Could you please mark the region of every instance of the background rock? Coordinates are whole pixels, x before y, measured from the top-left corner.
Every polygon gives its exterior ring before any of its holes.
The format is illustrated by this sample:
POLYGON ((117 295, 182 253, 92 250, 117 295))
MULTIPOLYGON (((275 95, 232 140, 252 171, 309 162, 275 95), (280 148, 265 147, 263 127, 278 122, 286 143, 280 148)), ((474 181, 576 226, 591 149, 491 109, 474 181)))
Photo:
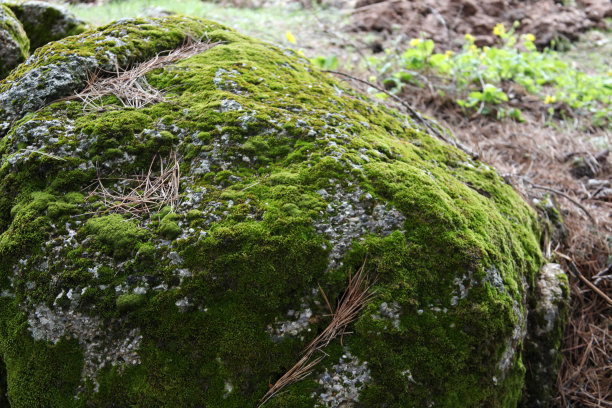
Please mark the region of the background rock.
POLYGON ((30 41, 30 51, 34 51, 35 49, 52 41, 56 41, 65 37, 78 34, 86 30, 85 23, 67 10, 56 4, 40 1, 26 1, 22 3, 5 3, 14 13, 21 22, 30 41))
POLYGON ((21 24, 10 9, 0 2, 0 79, 8 75, 9 72, 28 57, 29 53, 29 41, 21 24))

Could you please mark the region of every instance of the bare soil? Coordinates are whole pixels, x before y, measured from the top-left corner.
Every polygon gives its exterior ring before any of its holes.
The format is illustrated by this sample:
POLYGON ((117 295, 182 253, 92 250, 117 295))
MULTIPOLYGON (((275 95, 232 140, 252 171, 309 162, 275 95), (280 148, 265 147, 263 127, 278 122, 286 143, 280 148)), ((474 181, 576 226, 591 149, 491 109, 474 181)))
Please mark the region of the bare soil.
POLYGON ((358 0, 356 7, 352 12, 353 18, 350 29, 354 31, 400 32, 411 38, 418 38, 422 36, 432 39, 438 44, 443 44, 446 49, 452 49, 460 44, 464 34, 469 33, 476 38, 476 46, 490 46, 496 43, 496 37, 491 33, 497 23, 503 23, 509 29, 515 21, 520 22, 517 33, 530 33, 536 36, 535 44, 541 48, 550 45, 553 40, 558 44, 577 40, 580 34, 592 28, 605 28, 605 18, 612 17, 612 3, 608 0, 579 0, 573 5, 563 5, 561 1, 545 0, 538 1, 520 0, 430 0, 422 1, 400 0, 358 0))

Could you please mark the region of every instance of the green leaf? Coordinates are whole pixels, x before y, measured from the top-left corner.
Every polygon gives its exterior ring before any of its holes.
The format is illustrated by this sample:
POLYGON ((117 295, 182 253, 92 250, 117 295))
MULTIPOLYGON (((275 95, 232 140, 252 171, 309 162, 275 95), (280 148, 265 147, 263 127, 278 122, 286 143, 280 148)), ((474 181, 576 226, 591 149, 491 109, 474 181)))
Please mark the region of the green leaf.
POLYGON ((337 55, 329 55, 325 60, 324 67, 329 70, 333 70, 337 69, 338 65, 338 60, 336 56, 337 55))

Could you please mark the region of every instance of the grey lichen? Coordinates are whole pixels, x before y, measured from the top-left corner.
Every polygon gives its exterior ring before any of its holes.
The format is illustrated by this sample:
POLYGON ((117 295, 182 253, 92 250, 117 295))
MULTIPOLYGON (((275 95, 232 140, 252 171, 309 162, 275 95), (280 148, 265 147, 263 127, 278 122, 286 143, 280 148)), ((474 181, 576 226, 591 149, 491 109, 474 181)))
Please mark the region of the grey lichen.
POLYGON ((371 194, 363 192, 359 187, 349 190, 345 189, 341 184, 335 184, 333 193, 328 193, 326 189, 322 189, 316 192, 328 202, 323 216, 315 225, 316 231, 327 236, 332 247, 329 257, 329 270, 342 266, 341 260, 350 248, 354 240, 369 232, 379 234, 383 236, 389 235, 392 231, 402 228, 405 218, 399 211, 384 204, 377 203, 371 194))
POLYGON ((533 299, 535 306, 529 313, 529 328, 525 342, 526 353, 528 360, 526 388, 523 398, 524 407, 544 408, 550 406, 554 391, 554 383, 561 360, 561 354, 559 350, 565 325, 569 312, 570 293, 568 279, 560 264, 554 263, 548 263, 543 265, 536 283, 533 299))
POLYGON ((339 359, 337 363, 332 366, 330 370, 326 370, 318 376, 317 382, 322 386, 322 390, 312 395, 317 403, 317 407, 337 408, 342 404, 355 403, 359 402, 359 395, 360 391, 371 379, 371 374, 367 362, 363 362, 351 354, 349 349, 345 348, 344 353, 339 359))

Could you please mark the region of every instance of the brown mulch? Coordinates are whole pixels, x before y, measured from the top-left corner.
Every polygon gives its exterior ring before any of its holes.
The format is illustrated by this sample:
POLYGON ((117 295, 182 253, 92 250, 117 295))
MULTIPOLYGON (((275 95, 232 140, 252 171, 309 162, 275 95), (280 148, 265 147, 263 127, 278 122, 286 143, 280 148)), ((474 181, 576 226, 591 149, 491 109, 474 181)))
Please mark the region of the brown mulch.
POLYGON ((503 23, 508 30, 515 21, 519 21, 518 33, 533 33, 536 38, 535 44, 540 48, 550 45, 552 40, 577 40, 580 34, 592 28, 606 28, 605 18, 612 17, 612 3, 608 0, 577 0, 575 5, 563 5, 561 1, 545 0, 537 1, 531 0, 421 0, 358 0, 355 8, 352 12, 352 22, 349 28, 354 31, 368 31, 402 33, 408 38, 418 38, 422 35, 433 40, 447 49, 461 47, 464 34, 469 33, 475 37, 477 46, 492 46, 498 39, 491 33, 496 24, 503 23))

